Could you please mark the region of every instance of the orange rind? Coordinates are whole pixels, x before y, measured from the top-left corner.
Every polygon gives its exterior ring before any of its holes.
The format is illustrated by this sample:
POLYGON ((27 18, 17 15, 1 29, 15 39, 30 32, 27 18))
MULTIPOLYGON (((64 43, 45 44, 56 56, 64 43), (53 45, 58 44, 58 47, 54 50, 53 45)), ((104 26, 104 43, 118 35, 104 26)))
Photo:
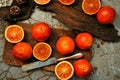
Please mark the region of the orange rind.
POLYGON ((5 30, 5 34, 4 32, 5 38, 6 40, 11 43, 17 43, 23 40, 24 36, 24 31, 22 27, 18 25, 9 25, 5 30))
POLYGON ((52 49, 50 45, 48 43, 44 42, 40 42, 36 44, 33 48, 33 56, 37 59, 43 61, 47 60, 51 55, 52 51, 52 49))
POLYGON ((101 4, 100 0, 83 0, 82 3, 82 8, 85 13, 89 15, 93 15, 97 13, 100 9, 101 8, 101 4))
POLYGON ((55 73, 59 80, 68 80, 72 77, 74 73, 74 69, 72 64, 68 61, 62 61, 58 63, 55 67, 55 73))
POLYGON ((44 5, 48 4, 51 0, 34 0, 34 2, 40 5, 44 5))
POLYGON ((64 5, 71 5, 76 1, 74 0, 59 0, 60 3, 64 5))

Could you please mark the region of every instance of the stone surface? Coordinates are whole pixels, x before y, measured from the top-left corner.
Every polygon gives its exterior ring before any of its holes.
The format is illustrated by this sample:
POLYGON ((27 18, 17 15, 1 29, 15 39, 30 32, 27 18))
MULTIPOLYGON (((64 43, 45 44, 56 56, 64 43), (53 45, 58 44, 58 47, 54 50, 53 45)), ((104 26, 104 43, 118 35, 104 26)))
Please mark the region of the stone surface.
MULTIPOLYGON (((89 78, 83 79, 77 78, 74 76, 70 79, 73 80, 120 80, 120 61, 119 63, 120 57, 120 42, 113 43, 111 42, 105 42, 100 40, 96 38, 95 37, 94 43, 92 49, 93 53, 93 57, 91 61, 91 62, 93 69, 92 73, 89 78)), ((3 33, 4 35, 4 30, 7 24, 8 23, 0 19, 0 80, 57 80, 56 76, 55 76, 54 72, 50 72, 39 69, 27 72, 23 72, 20 67, 11 66, 6 64, 2 61, 2 57, 4 46, 4 38, 3 33)), ((34 12, 31 17, 27 20, 23 21, 24 22, 30 23, 32 24, 41 21, 48 23, 51 27, 66 29, 64 25, 55 19, 52 18, 51 15, 55 15, 48 12, 48 13, 41 11, 36 7, 34 12)), ((116 20, 114 22, 115 27, 119 32, 118 34, 120 34, 120 5, 120 0, 102 0, 102 5, 109 5, 116 9, 117 15, 116 20)), ((0 7, 10 5, 10 2, 8 3, 9 0, 4 0, 0 0, 0 7)), ((13 0, 10 0, 11 1, 13 0)))

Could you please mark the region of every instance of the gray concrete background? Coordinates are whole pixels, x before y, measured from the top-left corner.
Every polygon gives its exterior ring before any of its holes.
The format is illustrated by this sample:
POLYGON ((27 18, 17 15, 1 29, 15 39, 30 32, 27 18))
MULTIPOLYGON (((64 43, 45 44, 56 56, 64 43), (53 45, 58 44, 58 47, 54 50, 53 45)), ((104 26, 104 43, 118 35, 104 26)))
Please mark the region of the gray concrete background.
MULTIPOLYGON (((120 42, 113 43, 109 42, 105 42, 96 38, 95 39, 92 49, 94 55, 91 61, 91 63, 93 67, 93 71, 90 77, 85 79, 83 79, 77 78, 73 76, 74 77, 70 80, 120 80, 120 42)), ((40 69, 31 71, 29 72, 23 72, 20 67, 11 66, 6 64, 2 61, 2 57, 4 46, 4 38, 3 34, 4 32, 4 28, 3 26, 7 25, 7 22, 0 20, 0 80, 57 80, 57 79, 54 73, 52 72, 45 71, 40 69)), ((33 24, 34 23, 41 21, 43 21, 47 23, 51 26, 57 28, 64 28, 65 26, 63 24, 56 20, 51 17, 51 15, 55 15, 48 12, 45 12, 41 11, 36 7, 34 12, 31 17, 27 20, 23 21, 24 22, 33 24)), ((113 7, 116 10, 117 14, 116 20, 114 22, 115 28, 119 31, 118 33, 120 36, 120 0, 102 0, 102 5, 109 5, 113 7)), ((10 4, 12 0, 0 0, 0 6, 3 6, 10 5, 10 4)))

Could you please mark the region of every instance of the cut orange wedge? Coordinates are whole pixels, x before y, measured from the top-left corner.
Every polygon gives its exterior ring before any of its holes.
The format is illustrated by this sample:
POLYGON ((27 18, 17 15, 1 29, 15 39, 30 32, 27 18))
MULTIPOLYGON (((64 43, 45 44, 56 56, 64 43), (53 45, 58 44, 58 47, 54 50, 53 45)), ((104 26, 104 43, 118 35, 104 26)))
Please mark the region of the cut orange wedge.
POLYGON ((45 5, 49 3, 51 0, 34 0, 34 2, 41 5, 45 5))
POLYGON ((100 0, 83 0, 82 3, 82 8, 85 13, 89 15, 93 15, 97 13, 100 9, 101 8, 101 4, 100 0))
POLYGON ((37 59, 42 61, 46 60, 51 56, 52 50, 51 46, 47 43, 43 42, 40 42, 36 44, 33 49, 33 56, 37 59))
POLYGON ((74 0, 59 0, 60 3, 64 5, 70 5, 74 3, 76 1, 74 0))

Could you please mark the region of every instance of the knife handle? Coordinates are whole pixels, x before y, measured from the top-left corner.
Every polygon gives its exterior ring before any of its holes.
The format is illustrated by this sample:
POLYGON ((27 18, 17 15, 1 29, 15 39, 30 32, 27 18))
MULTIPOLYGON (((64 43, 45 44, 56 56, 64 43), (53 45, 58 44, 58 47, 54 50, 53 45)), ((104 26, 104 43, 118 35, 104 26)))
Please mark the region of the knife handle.
POLYGON ((83 57, 84 55, 81 53, 77 53, 71 56, 61 58, 57 59, 58 63, 60 61, 71 59, 78 59, 83 57))
POLYGON ((47 60, 43 62, 44 61, 39 61, 28 64, 22 65, 22 69, 23 71, 27 71, 32 70, 38 68, 43 67, 48 65, 57 63, 57 62, 56 58, 51 58, 47 60))

